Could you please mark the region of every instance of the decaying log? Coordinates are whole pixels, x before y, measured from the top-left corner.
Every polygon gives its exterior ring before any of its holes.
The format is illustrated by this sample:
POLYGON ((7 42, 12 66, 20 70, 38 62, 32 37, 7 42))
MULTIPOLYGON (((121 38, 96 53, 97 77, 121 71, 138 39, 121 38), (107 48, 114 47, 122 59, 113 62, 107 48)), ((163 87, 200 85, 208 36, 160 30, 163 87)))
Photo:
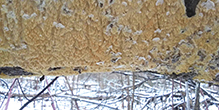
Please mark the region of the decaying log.
POLYGON ((20 67, 26 71, 42 75, 66 75, 90 72, 103 72, 119 70, 127 70, 131 71, 142 70, 152 70, 161 73, 175 74, 192 72, 199 74, 194 78, 202 80, 212 81, 219 72, 219 4, 216 0, 198 1, 200 0, 189 0, 196 1, 194 5, 188 6, 188 0, 183 1, 181 0, 130 0, 126 1, 114 0, 50 0, 36 0, 32 1, 28 0, 15 0, 11 1, 3 0, 0 3, 1 8, 0 13, 0 67, 20 67), (190 9, 197 14, 188 17, 186 10, 190 9))

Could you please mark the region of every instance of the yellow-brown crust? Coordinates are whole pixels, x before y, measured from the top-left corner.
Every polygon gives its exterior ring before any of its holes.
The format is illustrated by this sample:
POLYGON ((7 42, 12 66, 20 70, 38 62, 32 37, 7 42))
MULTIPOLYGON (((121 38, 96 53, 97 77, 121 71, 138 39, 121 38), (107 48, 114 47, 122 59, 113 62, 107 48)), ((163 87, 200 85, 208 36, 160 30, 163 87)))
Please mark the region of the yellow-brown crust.
POLYGON ((201 5, 204 1, 200 2, 196 11, 197 15, 189 19, 185 14, 185 8, 181 0, 166 0, 156 6, 156 0, 124 0, 123 2, 119 0, 112 0, 113 2, 109 3, 111 0, 99 3, 98 0, 37 0, 33 1, 27 0, 15 0, 11 2, 5 1, 0 1, 1 10, 0 11, 0 66, 18 66, 23 68, 28 71, 48 75, 77 74, 79 72, 72 70, 76 67, 80 67, 83 72, 103 72, 117 70, 128 70, 135 71, 136 69, 145 70, 154 70, 163 73, 178 73, 195 71, 200 74, 196 79, 203 79, 209 81, 213 80, 219 71, 218 62, 215 60, 219 53, 219 3, 216 3, 216 0, 212 0, 215 5, 213 9, 207 9, 205 5, 201 5), (47 71, 51 67, 62 67, 65 68, 57 71, 47 71))

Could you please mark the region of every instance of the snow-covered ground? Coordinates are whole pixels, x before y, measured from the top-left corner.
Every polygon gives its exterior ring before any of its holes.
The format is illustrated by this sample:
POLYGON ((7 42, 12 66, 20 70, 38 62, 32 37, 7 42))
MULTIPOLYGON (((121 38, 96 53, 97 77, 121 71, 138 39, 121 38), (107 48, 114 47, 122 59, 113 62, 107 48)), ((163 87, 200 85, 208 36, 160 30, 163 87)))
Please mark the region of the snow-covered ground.
MULTIPOLYGON (((172 79, 169 79, 168 76, 158 75, 150 73, 134 73, 134 78, 132 73, 124 72, 116 72, 112 73, 83 74, 76 76, 67 76, 69 77, 60 76, 51 86, 32 102, 28 106, 23 109, 26 110, 53 110, 53 106, 55 110, 66 110, 77 109, 77 105, 80 110, 109 110, 116 109, 121 110, 125 109, 126 110, 133 107, 134 110, 142 110, 146 109, 155 110, 167 109, 172 110, 172 102, 175 108, 182 109, 186 107, 185 87, 185 83, 175 79, 173 89, 172 91, 172 79), (69 90, 69 84, 72 87, 69 90)), ((14 80, 15 79, 4 79, 8 86, 8 89, 4 82, 0 80, 0 104, 1 110, 5 110, 6 106, 8 105, 7 110, 17 110, 21 108, 25 103, 36 95, 41 91, 48 85, 46 82, 50 83, 55 77, 53 76, 47 76, 43 81, 39 81, 40 77, 32 77, 20 78, 18 79, 24 92, 25 96, 27 96, 28 100, 24 97, 20 88, 17 79, 13 86, 12 93, 10 99, 6 94, 8 91, 14 80)), ((208 87, 208 84, 201 83, 200 102, 200 109, 206 109, 206 107, 210 110, 218 109, 218 103, 219 97, 218 92, 219 88, 215 86, 208 87), (211 96, 213 97, 217 100, 212 99, 211 96), (208 94, 204 93, 205 90, 208 94), (207 95, 209 94, 212 96, 207 95)), ((191 104, 190 102, 191 108, 195 100, 195 85, 189 80, 189 93, 191 104)))

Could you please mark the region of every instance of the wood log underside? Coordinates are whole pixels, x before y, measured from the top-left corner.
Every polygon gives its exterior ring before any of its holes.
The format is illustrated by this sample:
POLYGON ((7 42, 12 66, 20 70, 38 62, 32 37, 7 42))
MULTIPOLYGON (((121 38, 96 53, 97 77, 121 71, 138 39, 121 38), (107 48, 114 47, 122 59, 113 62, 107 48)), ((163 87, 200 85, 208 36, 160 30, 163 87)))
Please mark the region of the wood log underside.
POLYGON ((5 0, 1 0, 0 3, 1 8, 0 13, 0 67, 20 67, 26 71, 37 74, 52 75, 65 75, 89 72, 106 72, 120 70, 134 71, 139 70, 150 70, 168 74, 177 73, 197 73, 196 79, 210 81, 214 80, 219 70, 219 2, 215 0, 200 1, 197 6, 196 13, 193 17, 187 17, 183 0, 127 0, 122 1, 118 0, 30 0, 5 0))

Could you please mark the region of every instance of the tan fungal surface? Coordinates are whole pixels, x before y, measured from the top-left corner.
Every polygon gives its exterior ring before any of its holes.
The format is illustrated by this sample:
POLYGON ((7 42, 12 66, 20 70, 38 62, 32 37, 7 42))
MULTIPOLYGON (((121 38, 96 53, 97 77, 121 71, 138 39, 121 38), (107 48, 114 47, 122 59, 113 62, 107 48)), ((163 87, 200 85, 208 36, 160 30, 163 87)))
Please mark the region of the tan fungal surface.
POLYGON ((185 13, 185 8, 182 0, 91 0, 0 0, 0 6, 0 67, 11 66, 19 66, 30 72, 48 75, 77 74, 79 72, 103 72, 119 70, 127 70, 131 71, 142 70, 151 70, 170 74, 174 72, 178 74, 185 72, 195 72, 199 74, 196 78, 202 80, 211 81, 219 71, 219 0, 214 0, 200 1, 197 7, 195 16, 188 18, 185 13), (62 67, 55 71, 47 71, 51 67, 62 67))

